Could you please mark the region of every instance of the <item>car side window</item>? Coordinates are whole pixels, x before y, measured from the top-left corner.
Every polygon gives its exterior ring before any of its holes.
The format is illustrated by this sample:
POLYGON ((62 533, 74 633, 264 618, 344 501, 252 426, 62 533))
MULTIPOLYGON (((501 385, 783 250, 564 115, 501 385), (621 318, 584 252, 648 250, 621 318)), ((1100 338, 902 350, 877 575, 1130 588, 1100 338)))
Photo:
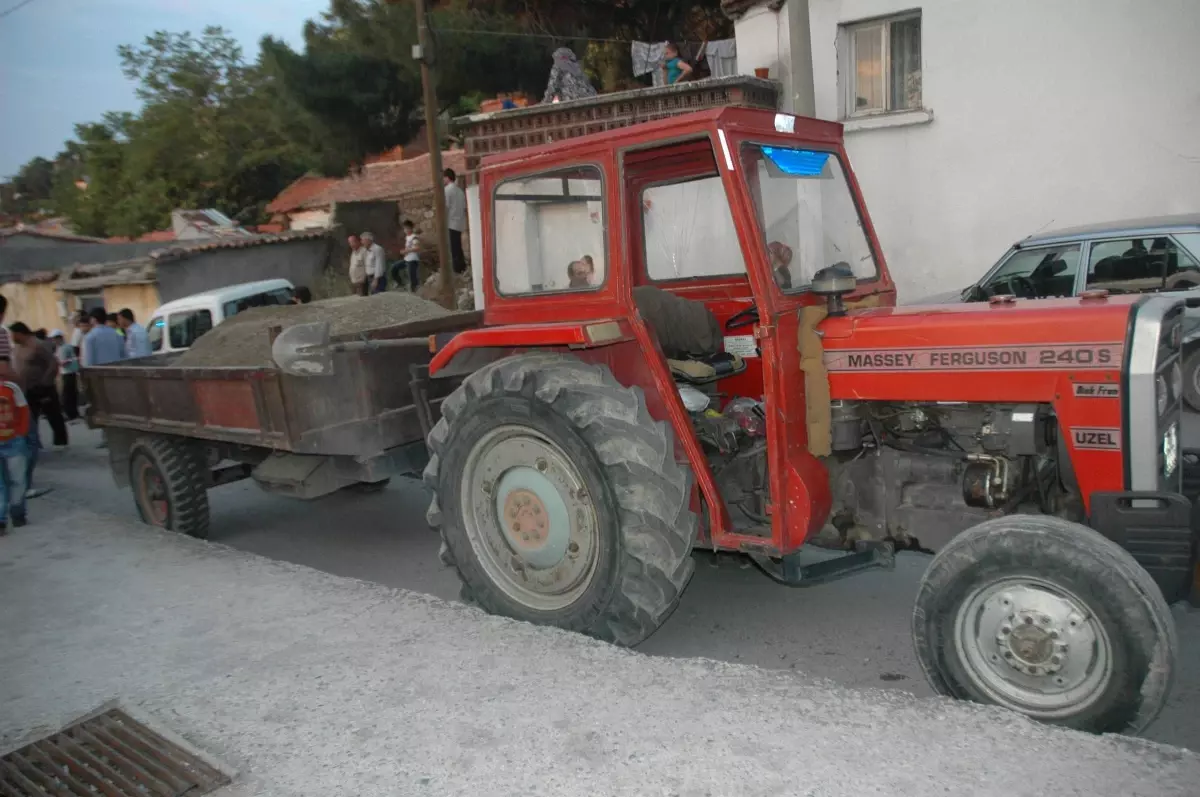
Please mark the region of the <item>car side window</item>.
POLYGON ((1093 242, 1090 253, 1087 276, 1087 288, 1106 289, 1113 293, 1135 293, 1164 290, 1186 289, 1200 285, 1200 266, 1192 256, 1169 236, 1139 236, 1093 242))
POLYGON ((1082 247, 1076 243, 1016 250, 980 287, 986 296, 1006 294, 1030 299, 1073 296, 1082 247))
POLYGON ((507 296, 554 291, 594 291, 604 285, 607 276, 606 217, 603 180, 599 168, 585 165, 505 181, 497 187, 494 197, 495 280, 498 292, 507 296))
POLYGON ((211 312, 207 310, 197 310, 170 315, 168 323, 168 336, 172 348, 188 348, 202 335, 213 327, 211 312))

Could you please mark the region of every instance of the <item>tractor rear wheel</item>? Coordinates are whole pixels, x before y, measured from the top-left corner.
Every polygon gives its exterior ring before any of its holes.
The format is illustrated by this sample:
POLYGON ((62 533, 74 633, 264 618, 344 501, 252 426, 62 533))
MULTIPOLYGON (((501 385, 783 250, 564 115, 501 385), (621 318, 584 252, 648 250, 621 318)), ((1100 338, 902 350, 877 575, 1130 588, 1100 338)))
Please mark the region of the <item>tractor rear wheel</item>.
POLYGON ((1001 705, 1044 722, 1092 732, 1137 733, 1149 725, 1165 704, 1173 676, 1177 647, 1173 619, 1157 585, 1126 551, 1088 527, 1053 517, 1009 516, 984 522, 958 536, 939 552, 921 582, 912 620, 916 653, 931 685, 938 693, 977 702, 1001 705))
POLYGON ((427 517, 443 538, 442 560, 455 566, 464 584, 463 595, 491 613, 579 632, 619 644, 635 645, 656 630, 673 610, 694 568, 690 553, 697 531, 697 517, 689 510, 690 474, 675 458, 672 430, 649 416, 641 390, 621 386, 606 368, 586 364, 572 356, 540 352, 504 358, 473 373, 442 405, 442 417, 428 438, 431 458, 424 477, 436 492, 427 517))

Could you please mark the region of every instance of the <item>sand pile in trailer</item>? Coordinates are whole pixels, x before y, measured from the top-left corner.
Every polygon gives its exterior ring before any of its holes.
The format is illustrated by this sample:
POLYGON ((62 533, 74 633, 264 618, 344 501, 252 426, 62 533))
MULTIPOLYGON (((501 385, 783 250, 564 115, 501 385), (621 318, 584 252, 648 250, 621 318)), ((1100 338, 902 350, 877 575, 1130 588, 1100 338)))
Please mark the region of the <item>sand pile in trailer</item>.
POLYGON ((199 338, 192 347, 175 361, 175 365, 193 367, 230 367, 267 366, 273 363, 268 329, 273 326, 285 327, 321 321, 329 321, 331 336, 361 333, 414 321, 444 316, 451 313, 439 305, 404 292, 387 292, 364 298, 356 296, 332 298, 303 305, 274 306, 249 309, 226 320, 199 338))

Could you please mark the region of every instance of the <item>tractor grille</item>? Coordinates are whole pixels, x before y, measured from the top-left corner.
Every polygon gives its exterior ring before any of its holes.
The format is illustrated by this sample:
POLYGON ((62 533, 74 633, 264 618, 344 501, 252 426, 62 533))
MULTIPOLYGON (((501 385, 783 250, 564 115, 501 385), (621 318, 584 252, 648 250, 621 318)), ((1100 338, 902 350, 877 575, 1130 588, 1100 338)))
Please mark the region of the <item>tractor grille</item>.
POLYGON ((117 709, 112 709, 26 746, 0 758, 0 795, 7 797, 127 797, 198 797, 230 782, 227 776, 117 709))

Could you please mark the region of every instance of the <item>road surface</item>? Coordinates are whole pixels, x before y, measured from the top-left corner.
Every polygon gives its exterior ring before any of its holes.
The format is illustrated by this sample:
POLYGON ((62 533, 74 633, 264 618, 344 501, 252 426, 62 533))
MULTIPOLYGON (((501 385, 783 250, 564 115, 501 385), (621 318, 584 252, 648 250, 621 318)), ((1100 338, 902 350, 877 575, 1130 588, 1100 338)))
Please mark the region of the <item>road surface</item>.
MULTIPOLYGON (((909 629, 911 605, 927 558, 918 554, 901 554, 894 572, 870 572, 811 589, 780 587, 737 557, 723 557, 715 568, 712 554, 697 553, 697 570, 676 611, 661 630, 639 647, 639 652, 672 657, 700 657, 779 670, 798 671, 854 688, 876 688, 931 695, 912 650, 909 629)), ((389 489, 377 495, 340 494, 311 503, 267 495, 247 481, 212 490, 212 540, 239 549, 341 575, 457 601, 458 578, 437 560, 438 539, 423 521, 428 496, 420 482, 395 479, 389 489)), ((126 519, 137 518, 131 493, 113 486, 104 450, 95 448, 98 436, 82 427, 72 426, 73 446, 65 452, 46 452, 34 482, 55 487, 53 497, 126 519)), ((1144 736, 1151 739, 1200 751, 1200 612, 1181 605, 1173 608, 1181 634, 1180 673, 1169 707, 1144 736)), ((30 504, 36 525, 39 503, 30 504)))
POLYGON ((114 700, 239 773, 216 797, 373 797, 377 795, 770 795, 926 797, 935 794, 1015 797, 1048 795, 1193 797, 1200 778, 1200 754, 1118 736, 1099 737, 1042 726, 1000 709, 884 691, 846 690, 802 675, 707 660, 641 655, 565 632, 487 616, 476 609, 264 558, 95 514, 58 498, 46 497, 33 524, 0 541, 0 753, 114 700))

